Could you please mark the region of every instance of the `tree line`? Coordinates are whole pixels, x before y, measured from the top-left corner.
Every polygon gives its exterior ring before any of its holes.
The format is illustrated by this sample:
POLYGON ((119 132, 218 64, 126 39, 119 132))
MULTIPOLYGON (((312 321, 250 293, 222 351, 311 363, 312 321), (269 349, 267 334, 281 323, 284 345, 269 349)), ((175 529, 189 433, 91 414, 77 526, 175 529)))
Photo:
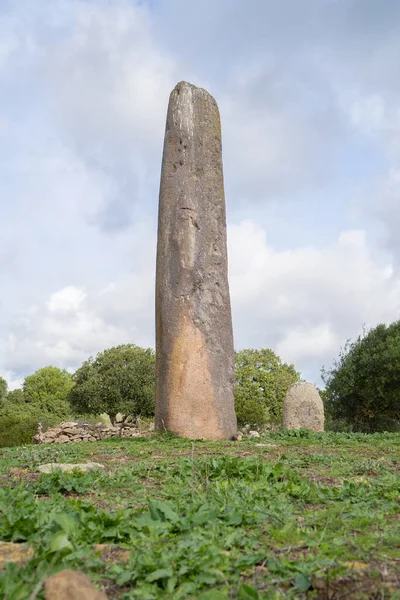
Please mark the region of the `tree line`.
MULTIPOLYGON (((73 373, 51 366, 47 366, 26 377, 21 389, 8 391, 6 381, 0 377, 0 446, 16 445, 30 442, 40 419, 46 428, 63 420, 89 417, 107 413, 113 422, 118 413, 135 417, 147 418, 154 416, 155 386, 155 351, 130 344, 125 344, 107 349, 88 359, 73 373)), ((353 342, 348 341, 330 368, 322 367, 322 378, 326 387, 320 392, 324 402, 328 427, 335 429, 349 429, 357 431, 377 431, 398 429, 400 422, 400 320, 388 326, 383 324, 366 331, 353 342)), ((284 363, 271 349, 243 349, 235 353, 235 407, 239 426, 246 424, 258 427, 281 424, 283 401, 288 388, 302 377, 293 365, 284 363)))

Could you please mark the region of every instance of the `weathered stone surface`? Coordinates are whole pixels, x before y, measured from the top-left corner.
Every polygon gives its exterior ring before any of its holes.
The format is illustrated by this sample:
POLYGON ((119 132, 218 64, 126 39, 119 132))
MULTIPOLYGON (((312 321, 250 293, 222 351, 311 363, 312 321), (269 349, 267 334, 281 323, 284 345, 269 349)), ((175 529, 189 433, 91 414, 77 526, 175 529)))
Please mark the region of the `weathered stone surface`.
POLYGON ((110 418, 108 414, 107 413, 103 413, 99 415, 99 417, 101 424, 108 426, 112 426, 112 423, 110 418))
MULTIPOLYGON (((33 548, 25 543, 4 542, 0 540, 0 569, 3 569, 6 565, 6 563, 12 562, 21 565, 25 564, 34 557, 35 553, 33 548)), ((93 547, 93 552, 100 554, 102 560, 108 563, 119 562, 128 562, 131 551, 112 544, 95 544, 93 547)))
POLYGON ((316 431, 324 431, 324 409, 322 400, 315 386, 307 382, 296 382, 288 391, 284 400, 283 413, 283 426, 288 429, 297 429, 304 428, 316 431))
POLYGON ((226 218, 221 148, 221 131, 218 105, 206 90, 181 81, 171 93, 168 110, 164 147, 160 192, 156 281, 156 346, 157 352, 156 417, 155 422, 157 431, 168 430, 189 438, 218 439, 231 438, 237 431, 233 397, 234 379, 234 362, 231 311, 227 272, 226 218))
POLYGON ((54 438, 61 432, 58 432, 55 430, 50 430, 43 434, 46 438, 52 439, 50 438, 54 438))
POLYGON ((89 463, 79 464, 53 463, 43 464, 45 465, 39 465, 37 469, 39 472, 48 474, 55 470, 60 470, 64 472, 71 472, 75 469, 78 469, 84 472, 95 469, 102 469, 106 468, 102 464, 93 462, 87 462, 89 463))
POLYGON ((82 573, 70 570, 63 570, 47 579, 44 582, 45 596, 45 600, 107 600, 106 593, 96 590, 88 577, 82 573))
POLYGON ((259 438, 260 436, 259 432, 255 430, 251 430, 250 432, 249 430, 248 436, 254 438, 259 438))
POLYGON ((24 564, 34 556, 34 552, 33 548, 21 543, 5 542, 0 541, 0 568, 4 567, 6 563, 11 562, 19 564, 24 564))
POLYGON ((83 430, 78 430, 72 427, 68 427, 70 428, 63 428, 63 434, 68 435, 76 435, 77 431, 81 431, 81 433, 85 433, 84 432, 83 430))

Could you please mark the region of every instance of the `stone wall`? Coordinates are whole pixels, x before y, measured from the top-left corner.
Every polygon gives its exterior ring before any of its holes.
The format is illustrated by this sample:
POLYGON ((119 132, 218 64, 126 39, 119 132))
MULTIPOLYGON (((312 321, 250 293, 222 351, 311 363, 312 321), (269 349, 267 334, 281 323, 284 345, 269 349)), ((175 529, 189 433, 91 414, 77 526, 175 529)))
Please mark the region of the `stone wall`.
POLYGON ((45 432, 39 431, 34 437, 34 443, 61 443, 91 441, 97 441, 117 437, 130 438, 147 436, 150 434, 149 429, 142 430, 136 425, 125 423, 121 423, 116 426, 107 426, 100 423, 96 425, 79 422, 63 422, 57 427, 49 429, 45 432))

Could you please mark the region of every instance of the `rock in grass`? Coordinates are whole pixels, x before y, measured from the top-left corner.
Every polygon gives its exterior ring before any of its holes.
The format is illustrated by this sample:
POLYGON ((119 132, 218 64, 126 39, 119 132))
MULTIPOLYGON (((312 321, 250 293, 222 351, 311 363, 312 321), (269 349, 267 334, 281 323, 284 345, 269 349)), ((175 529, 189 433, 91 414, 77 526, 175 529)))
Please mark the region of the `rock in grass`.
POLYGON ((103 592, 95 589, 89 578, 82 573, 71 570, 63 570, 44 581, 45 600, 107 600, 107 595, 103 592))
POLYGON ((4 568, 5 564, 10 562, 15 563, 22 565, 24 564, 34 556, 34 552, 33 548, 28 546, 23 543, 5 542, 0 541, 0 568, 4 568))
POLYGON ((324 431, 324 409, 322 400, 315 386, 307 382, 297 382, 289 388, 284 401, 283 412, 283 426, 288 429, 296 429, 305 428, 317 432, 324 431))
POLYGON ((103 464, 92 462, 87 462, 89 463, 79 464, 51 463, 45 464, 38 466, 37 470, 41 473, 48 474, 56 470, 60 470, 63 472, 72 472, 75 468, 83 472, 86 472, 90 470, 101 469, 105 468, 103 464))
POLYGON ((255 438, 259 438, 260 436, 259 432, 255 430, 251 430, 253 431, 249 431, 248 436, 249 437, 255 438))

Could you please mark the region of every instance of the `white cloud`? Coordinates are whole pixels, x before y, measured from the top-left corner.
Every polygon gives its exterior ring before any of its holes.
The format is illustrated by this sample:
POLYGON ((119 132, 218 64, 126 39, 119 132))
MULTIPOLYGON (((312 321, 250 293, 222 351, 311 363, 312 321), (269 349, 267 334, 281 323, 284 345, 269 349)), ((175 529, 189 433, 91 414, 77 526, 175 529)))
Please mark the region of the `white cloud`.
MULTIPOLYGON (((371 254, 364 231, 348 231, 341 234, 335 243, 322 249, 298 247, 288 251, 277 251, 268 244, 266 231, 257 223, 247 220, 229 227, 230 281, 233 310, 236 347, 272 347, 286 362, 292 362, 308 378, 317 382, 321 365, 331 363, 347 339, 358 335, 364 323, 370 326, 400 318, 400 279, 390 264, 378 264, 371 254)), ((154 319, 154 275, 155 257, 145 252, 140 268, 134 273, 124 275, 101 288, 87 286, 83 289, 72 285, 52 293, 48 301, 25 312, 11 328, 4 365, 13 378, 26 368, 38 368, 49 363, 72 370, 90 355, 116 344, 130 342, 146 346, 153 345, 154 319)), ((155 244, 154 236, 150 243, 155 244)))
POLYGON ((3 364, 11 379, 17 378, 19 373, 25 373, 50 364, 73 371, 91 355, 117 344, 134 342, 139 345, 148 346, 153 343, 153 332, 149 322, 154 287, 152 278, 145 274, 142 276, 133 276, 128 285, 125 280, 118 281, 102 290, 94 288, 84 290, 72 285, 51 294, 50 300, 25 312, 12 324, 5 350, 3 364))
POLYGON ((74 0, 68 8, 73 23, 60 40, 50 36, 41 41, 41 55, 38 67, 42 80, 51 91, 52 106, 61 121, 81 144, 88 145, 99 145, 99 150, 109 152, 107 146, 117 149, 118 144, 134 143, 140 141, 148 146, 149 137, 159 139, 162 135, 163 123, 165 119, 165 99, 174 83, 175 63, 158 45, 151 32, 151 24, 146 7, 128 1, 91 3, 74 0))
POLYGON ((11 391, 22 387, 23 383, 23 377, 17 378, 15 378, 13 372, 10 370, 7 371, 4 370, 0 371, 0 376, 4 378, 7 381, 8 385, 8 390, 11 391))
POLYGON ((84 291, 79 289, 74 286, 69 286, 57 292, 53 293, 50 298, 50 301, 46 304, 50 313, 63 312, 73 312, 78 310, 86 298, 86 294, 84 291))
POLYGON ((285 71, 283 61, 274 54, 263 53, 262 57, 235 65, 227 82, 217 92, 223 118, 223 145, 228 177, 233 180, 235 197, 248 202, 270 202, 282 197, 294 199, 305 191, 317 189, 332 178, 332 157, 338 141, 340 127, 332 107, 329 88, 325 96, 318 91, 311 91, 308 83, 303 82, 296 73, 285 71), (314 93, 317 99, 312 101, 314 105, 310 111, 310 97, 314 93), (328 136, 331 143, 325 143, 328 136))
POLYGON ((276 349, 279 356, 284 356, 287 362, 295 363, 299 360, 304 361, 313 357, 324 360, 327 356, 331 355, 332 357, 336 355, 342 341, 333 332, 330 324, 325 323, 312 327, 299 327, 288 332, 286 336, 277 344, 276 349))
POLYGON ((380 322, 389 322, 400 318, 400 277, 390 264, 379 264, 374 258, 367 244, 365 232, 356 230, 343 232, 335 243, 320 249, 309 246, 278 252, 268 244, 266 231, 257 223, 247 220, 229 227, 230 282, 233 308, 235 341, 237 347, 273 347, 285 361, 294 361, 297 368, 305 373, 307 377, 317 378, 322 364, 329 364, 349 337, 354 337, 360 333, 363 324, 373 326, 380 322))

